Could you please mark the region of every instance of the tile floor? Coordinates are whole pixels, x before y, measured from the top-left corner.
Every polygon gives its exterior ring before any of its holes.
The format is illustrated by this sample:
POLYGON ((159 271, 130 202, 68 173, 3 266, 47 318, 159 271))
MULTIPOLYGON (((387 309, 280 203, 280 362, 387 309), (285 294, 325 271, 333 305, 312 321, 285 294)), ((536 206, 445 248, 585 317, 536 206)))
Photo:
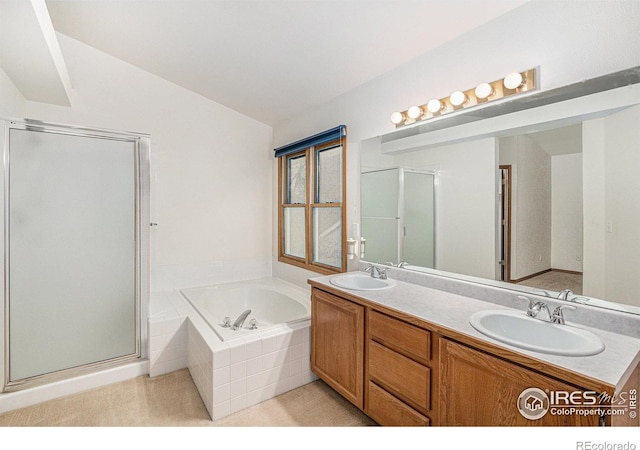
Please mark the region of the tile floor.
POLYGON ((376 425, 374 422, 321 381, 316 381, 216 421, 211 421, 187 369, 152 378, 145 376, 9 412, 0 415, 0 427, 210 427, 223 426, 256 427, 289 426, 312 427, 328 426, 332 427, 376 425))

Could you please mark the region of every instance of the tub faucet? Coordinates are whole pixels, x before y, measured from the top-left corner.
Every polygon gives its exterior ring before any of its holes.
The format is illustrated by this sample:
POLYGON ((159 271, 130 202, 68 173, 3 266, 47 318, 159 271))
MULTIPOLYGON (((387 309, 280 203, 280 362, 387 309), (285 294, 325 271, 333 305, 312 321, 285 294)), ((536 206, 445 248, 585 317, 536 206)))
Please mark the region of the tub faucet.
POLYGON ((249 314, 251 313, 251 312, 250 308, 241 313, 239 317, 235 320, 232 326, 232 330, 237 330, 243 326, 244 322, 249 314))

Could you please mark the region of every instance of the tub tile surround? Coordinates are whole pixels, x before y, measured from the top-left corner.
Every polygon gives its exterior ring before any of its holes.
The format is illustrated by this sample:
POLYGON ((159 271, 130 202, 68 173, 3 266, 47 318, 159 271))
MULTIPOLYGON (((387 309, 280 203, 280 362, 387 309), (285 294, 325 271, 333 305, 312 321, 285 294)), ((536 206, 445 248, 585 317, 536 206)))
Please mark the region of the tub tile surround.
MULTIPOLYGON (((329 281, 332 275, 313 278, 314 282, 327 286, 329 290, 348 293, 444 327, 508 349, 571 371, 576 372, 618 387, 622 386, 633 370, 640 362, 640 339, 637 335, 640 320, 638 316, 579 305, 575 306, 583 313, 565 317, 568 323, 590 327, 602 339, 606 346, 603 352, 594 356, 576 357, 552 355, 526 350, 496 341, 481 334, 470 325, 469 318, 474 312, 492 309, 515 309, 524 311, 526 306, 522 301, 516 299, 516 293, 508 290, 434 275, 389 268, 387 276, 399 282, 392 289, 373 291, 352 291, 334 286, 329 281)), ((553 305, 549 298, 539 298, 553 305)))
POLYGON ((273 330, 268 330, 253 336, 241 337, 222 342, 177 289, 152 293, 152 314, 149 320, 150 330, 150 377, 187 367, 213 421, 274 397, 288 391, 317 380, 310 367, 310 320, 303 321, 273 330))

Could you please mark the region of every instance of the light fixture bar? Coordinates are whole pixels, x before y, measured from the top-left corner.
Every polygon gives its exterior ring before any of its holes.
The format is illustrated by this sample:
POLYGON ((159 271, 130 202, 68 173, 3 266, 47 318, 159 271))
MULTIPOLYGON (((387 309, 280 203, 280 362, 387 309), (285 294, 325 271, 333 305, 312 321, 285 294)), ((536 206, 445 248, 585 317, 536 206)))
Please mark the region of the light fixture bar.
POLYGON ((439 99, 431 99, 427 104, 410 106, 407 110, 394 112, 391 116, 391 121, 397 128, 444 115, 453 112, 494 101, 533 90, 537 88, 537 70, 533 68, 522 72, 514 72, 500 79, 489 83, 485 82, 479 83, 476 87, 463 91, 455 91, 449 96, 439 99))

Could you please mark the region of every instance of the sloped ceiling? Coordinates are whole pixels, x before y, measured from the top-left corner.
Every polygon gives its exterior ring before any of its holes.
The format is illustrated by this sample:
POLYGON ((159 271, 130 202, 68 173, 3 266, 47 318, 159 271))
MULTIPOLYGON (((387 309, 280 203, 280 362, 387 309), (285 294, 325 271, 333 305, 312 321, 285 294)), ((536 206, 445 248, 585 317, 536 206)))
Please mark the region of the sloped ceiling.
POLYGON ((64 60, 44 0, 1 0, 0 5, 0 66, 27 100, 69 106, 71 101, 71 84, 64 60))
POLYGON ((523 4, 525 0, 213 0, 206 1, 185 0, 46 0, 55 31, 78 40, 267 124, 274 125, 310 108, 316 107, 430 50, 523 4))

